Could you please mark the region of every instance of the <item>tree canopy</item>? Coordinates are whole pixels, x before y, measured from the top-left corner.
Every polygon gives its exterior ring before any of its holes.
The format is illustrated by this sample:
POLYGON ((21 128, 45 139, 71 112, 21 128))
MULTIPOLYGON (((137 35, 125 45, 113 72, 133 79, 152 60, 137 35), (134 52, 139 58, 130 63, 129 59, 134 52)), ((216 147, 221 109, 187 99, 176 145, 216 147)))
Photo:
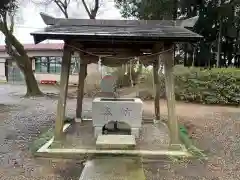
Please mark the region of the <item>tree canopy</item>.
POLYGON ((185 62, 185 65, 189 65, 194 64, 199 66, 203 66, 216 64, 215 56, 218 49, 218 45, 220 42, 221 54, 222 59, 220 63, 222 67, 226 64, 231 65, 234 57, 234 65, 240 66, 240 56, 239 58, 240 50, 240 41, 239 37, 240 31, 240 0, 169 0, 115 0, 115 5, 120 11, 123 17, 128 18, 160 20, 163 19, 174 19, 174 15, 178 19, 184 19, 199 16, 199 18, 196 24, 192 30, 204 36, 204 38, 198 45, 187 45, 184 49, 185 54, 190 53, 188 57, 194 56, 197 58, 195 62, 190 58, 190 62, 185 62), (194 46, 195 52, 193 49, 194 46))
POLYGON ((17 0, 1 0, 0 3, 0 15, 3 16, 8 12, 13 12, 17 7, 17 2, 18 4, 17 0))
POLYGON ((115 0, 115 4, 117 8, 119 8, 121 13, 123 17, 128 18, 133 17, 139 19, 153 20, 172 19, 174 4, 175 0, 115 0))

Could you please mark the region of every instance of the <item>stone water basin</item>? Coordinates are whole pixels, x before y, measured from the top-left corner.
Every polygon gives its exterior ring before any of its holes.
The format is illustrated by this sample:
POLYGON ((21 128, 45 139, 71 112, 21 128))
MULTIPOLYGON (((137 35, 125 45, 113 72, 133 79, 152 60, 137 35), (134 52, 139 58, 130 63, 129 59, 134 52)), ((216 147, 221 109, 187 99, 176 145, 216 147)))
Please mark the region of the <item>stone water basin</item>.
POLYGON ((121 122, 125 123, 130 126, 131 130, 131 134, 137 137, 139 137, 139 130, 140 130, 142 126, 142 122, 143 102, 138 98, 103 98, 99 97, 94 99, 92 105, 92 119, 95 133, 95 137, 102 134, 102 130, 104 126, 110 122, 121 122))

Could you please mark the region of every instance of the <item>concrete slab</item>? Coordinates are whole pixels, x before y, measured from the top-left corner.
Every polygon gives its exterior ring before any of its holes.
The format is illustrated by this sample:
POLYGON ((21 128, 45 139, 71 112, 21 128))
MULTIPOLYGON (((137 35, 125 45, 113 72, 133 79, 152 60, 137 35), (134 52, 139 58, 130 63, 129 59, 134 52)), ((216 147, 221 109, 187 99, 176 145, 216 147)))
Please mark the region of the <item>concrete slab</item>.
POLYGON ((135 137, 132 135, 99 135, 96 142, 96 148, 99 149, 134 149, 136 145, 135 137))
MULTIPOLYGON (((96 151, 96 143, 97 135, 95 139, 93 128, 92 125, 92 121, 84 121, 81 123, 75 123, 69 128, 63 141, 63 146, 58 146, 58 144, 53 143, 50 147, 50 149, 54 149, 58 148, 63 149, 86 149, 96 151)), ((166 126, 161 123, 154 124, 150 123, 146 123, 148 124, 143 124, 143 127, 140 134, 140 139, 136 138, 136 148, 133 150, 146 151, 165 151, 169 149, 169 138, 168 133, 169 131, 166 126)), ((123 133, 120 135, 130 135, 128 134, 123 134, 123 133)), ((113 135, 113 133, 110 134, 113 135)))
POLYGON ((142 164, 139 159, 134 159, 122 158, 110 157, 112 158, 93 159, 95 160, 87 161, 85 166, 82 172, 81 176, 79 180, 146 180, 142 166, 142 164))

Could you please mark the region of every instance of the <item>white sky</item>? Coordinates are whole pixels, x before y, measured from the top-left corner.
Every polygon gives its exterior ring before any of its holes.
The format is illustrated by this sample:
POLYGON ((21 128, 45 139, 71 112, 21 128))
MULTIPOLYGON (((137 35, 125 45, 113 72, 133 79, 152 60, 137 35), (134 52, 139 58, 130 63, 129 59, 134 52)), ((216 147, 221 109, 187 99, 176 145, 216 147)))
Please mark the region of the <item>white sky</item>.
MULTIPOLYGON (((62 14, 54 4, 51 5, 46 7, 32 4, 33 3, 26 3, 19 7, 19 13, 18 13, 15 27, 15 31, 14 33, 20 42, 25 43, 33 43, 33 39, 30 33, 41 29, 45 27, 45 25, 40 16, 39 12, 44 12, 52 16, 57 17, 63 17, 63 15, 62 14)), ((120 14, 118 10, 114 7, 114 0, 101 0, 104 1, 102 6, 100 7, 98 16, 96 17, 99 19, 122 19, 120 14)), ((69 9, 69 13, 70 17, 79 18, 84 18, 88 19, 87 13, 82 5, 81 0, 80 3, 72 3, 69 9)), ((0 33, 0 44, 4 44, 4 38, 3 34, 0 33)), ((90 4, 91 1, 92 0, 88 0, 90 4)))

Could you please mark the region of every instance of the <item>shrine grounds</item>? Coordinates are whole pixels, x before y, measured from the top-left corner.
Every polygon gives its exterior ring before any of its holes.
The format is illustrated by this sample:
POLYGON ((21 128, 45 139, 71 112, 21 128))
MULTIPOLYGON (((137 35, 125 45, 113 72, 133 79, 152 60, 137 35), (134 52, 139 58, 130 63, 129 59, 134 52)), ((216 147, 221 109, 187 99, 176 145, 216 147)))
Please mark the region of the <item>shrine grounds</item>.
MULTIPOLYGON (((32 98, 23 98, 25 87, 20 85, 16 85, 0 84, 0 91, 1 100, 0 109, 0 180, 78 180, 83 167, 81 162, 74 160, 50 159, 37 159, 32 156, 29 148, 32 142, 38 138, 40 134, 53 127, 56 114, 57 97, 53 95, 58 93, 57 87, 41 86, 42 91, 46 93, 52 93, 50 97, 32 98)), ((187 103, 177 102, 176 107, 177 114, 179 121, 186 123, 190 122, 193 126, 193 138, 197 147, 203 150, 209 157, 208 161, 191 160, 183 162, 175 162, 168 160, 157 162, 144 163, 144 169, 147 180, 223 180, 221 179, 235 180, 240 179, 240 109, 235 107, 213 106, 200 105, 187 103)), ((76 106, 76 100, 73 96, 70 88, 67 104, 67 116, 74 117, 76 106)), ((152 101, 144 101, 144 114, 153 114, 154 109, 152 101)), ((91 109, 91 98, 84 98, 84 116, 89 116, 91 109)), ((161 113, 161 118, 166 118, 167 112, 166 101, 160 101, 161 113)))

